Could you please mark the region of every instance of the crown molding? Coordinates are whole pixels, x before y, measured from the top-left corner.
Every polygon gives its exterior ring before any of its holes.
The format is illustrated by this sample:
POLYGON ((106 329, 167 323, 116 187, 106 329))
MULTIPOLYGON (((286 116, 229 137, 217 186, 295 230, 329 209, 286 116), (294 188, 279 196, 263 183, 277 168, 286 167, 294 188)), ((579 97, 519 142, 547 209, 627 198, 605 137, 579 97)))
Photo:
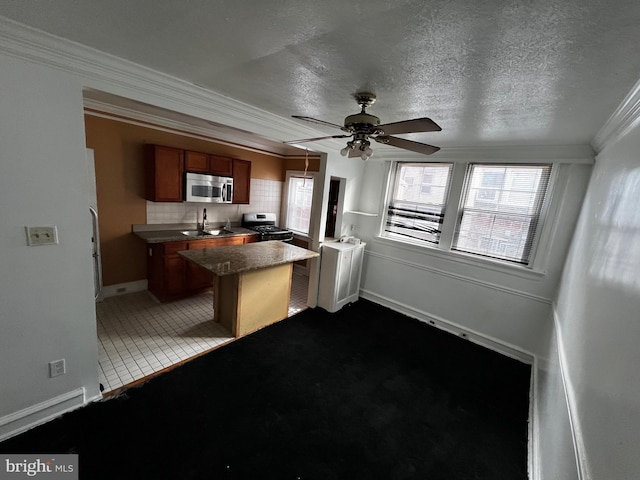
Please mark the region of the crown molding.
POLYGON ((640 81, 638 81, 624 99, 614 112, 597 133, 591 142, 594 149, 598 154, 603 151, 606 147, 616 142, 626 135, 631 129, 638 125, 640 118, 640 81))
POLYGON ((293 121, 251 106, 177 78, 80 44, 41 31, 0 16, 0 52, 7 55, 68 73, 78 78, 84 89, 101 91, 168 110, 210 121, 256 134, 275 141, 317 136, 317 131, 293 121))
POLYGON ((381 160, 428 162, 448 161, 457 162, 488 162, 503 161, 529 163, 533 162, 554 163, 589 164, 593 164, 595 153, 589 145, 499 145, 495 146, 459 147, 444 147, 436 153, 427 156, 412 152, 396 149, 392 150, 388 148, 375 153, 372 159, 381 160))
MULTIPOLYGON (((189 122, 157 115, 85 97, 84 102, 85 114, 109 119, 124 123, 137 125, 153 129, 206 140, 212 143, 230 146, 239 149, 272 156, 284 159, 304 159, 306 155, 301 151, 295 154, 284 153, 255 139, 255 135, 249 135, 243 132, 236 133, 232 132, 221 132, 213 126, 210 128, 199 126, 189 122)), ((310 153, 308 158, 319 158, 318 153, 310 153)))

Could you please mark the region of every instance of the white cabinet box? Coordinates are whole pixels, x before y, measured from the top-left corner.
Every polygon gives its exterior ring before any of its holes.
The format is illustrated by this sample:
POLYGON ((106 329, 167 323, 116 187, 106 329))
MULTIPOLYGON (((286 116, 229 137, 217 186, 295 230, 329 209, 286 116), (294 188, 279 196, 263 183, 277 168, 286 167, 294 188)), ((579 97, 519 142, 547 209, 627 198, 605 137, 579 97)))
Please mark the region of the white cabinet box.
POLYGON ((356 301, 358 298, 365 243, 358 244, 334 242, 322 244, 321 250, 320 279, 318 298, 318 305, 330 312, 335 312, 339 310, 346 304, 356 301))

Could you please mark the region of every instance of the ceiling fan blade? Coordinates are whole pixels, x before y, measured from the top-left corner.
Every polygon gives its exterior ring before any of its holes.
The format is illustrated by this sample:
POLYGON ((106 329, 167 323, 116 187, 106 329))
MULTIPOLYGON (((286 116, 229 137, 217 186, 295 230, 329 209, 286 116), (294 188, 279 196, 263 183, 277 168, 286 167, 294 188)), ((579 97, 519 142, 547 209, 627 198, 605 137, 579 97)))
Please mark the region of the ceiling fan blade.
POLYGON ((311 138, 298 140, 288 141, 282 142, 284 143, 293 145, 294 144, 302 143, 321 140, 336 138, 348 138, 352 136, 353 135, 331 135, 333 136, 328 136, 311 138))
POLYGON ((417 119, 402 121, 377 126, 375 130, 381 130, 385 136, 396 134, 440 131, 443 129, 430 119, 425 117, 417 119))
POLYGON ((441 149, 435 146, 395 137, 385 136, 378 136, 376 137, 372 137, 376 142, 401 148, 423 154, 428 155, 436 152, 441 149))
POLYGON ((330 126, 336 128, 341 129, 345 128, 341 125, 339 125, 321 120, 310 117, 302 116, 295 116, 295 115, 291 117, 297 119, 319 124, 327 126, 330 126))

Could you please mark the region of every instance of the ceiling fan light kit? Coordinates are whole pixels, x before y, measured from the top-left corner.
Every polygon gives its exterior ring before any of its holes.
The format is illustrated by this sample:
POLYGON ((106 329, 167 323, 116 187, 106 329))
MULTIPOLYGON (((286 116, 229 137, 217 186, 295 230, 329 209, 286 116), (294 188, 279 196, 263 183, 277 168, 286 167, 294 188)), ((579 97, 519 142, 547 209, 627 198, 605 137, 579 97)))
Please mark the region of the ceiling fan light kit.
POLYGON ((380 125, 380 120, 377 116, 366 113, 366 108, 374 104, 376 100, 376 95, 369 92, 361 92, 354 95, 355 100, 361 108, 360 112, 346 117, 343 126, 310 117, 300 116, 293 116, 293 118, 332 127, 338 128, 349 134, 346 135, 335 135, 283 142, 289 144, 294 144, 327 139, 340 138, 352 138, 340 152, 341 156, 359 157, 366 162, 373 154, 370 139, 382 144, 398 147, 427 155, 437 152, 440 148, 434 146, 401 138, 389 136, 395 134, 441 131, 440 127, 429 118, 421 118, 380 125))

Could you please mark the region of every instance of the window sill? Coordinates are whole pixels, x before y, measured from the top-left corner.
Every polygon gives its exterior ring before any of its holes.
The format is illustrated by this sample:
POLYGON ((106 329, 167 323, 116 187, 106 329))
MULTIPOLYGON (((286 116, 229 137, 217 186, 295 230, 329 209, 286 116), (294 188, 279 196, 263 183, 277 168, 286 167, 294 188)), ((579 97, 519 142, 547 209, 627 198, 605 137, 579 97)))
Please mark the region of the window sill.
POLYGON ((295 231, 296 230, 291 230, 295 239, 306 241, 311 241, 311 237, 307 234, 295 231))
POLYGON ((497 272, 518 277, 536 280, 546 276, 546 271, 534 269, 505 262, 476 256, 462 252, 452 251, 446 251, 420 243, 390 238, 377 235, 374 239, 374 243, 400 248, 415 253, 427 255, 473 267, 497 272))
POLYGON ((345 211, 344 213, 352 214, 355 215, 373 217, 377 217, 378 215, 378 213, 368 212, 351 210, 349 211, 345 211))

